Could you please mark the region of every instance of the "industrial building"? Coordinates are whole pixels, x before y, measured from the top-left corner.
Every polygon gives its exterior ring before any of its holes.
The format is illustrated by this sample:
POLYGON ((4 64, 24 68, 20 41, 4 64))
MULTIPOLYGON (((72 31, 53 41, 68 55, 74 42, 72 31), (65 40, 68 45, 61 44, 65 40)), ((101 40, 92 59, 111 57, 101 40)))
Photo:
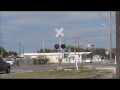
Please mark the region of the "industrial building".
MULTIPOLYGON (((59 60, 60 53, 24 53, 20 55, 22 56, 21 57, 32 59, 36 59, 46 57, 44 58, 48 58, 50 63, 58 63, 58 58, 59 60)), ((75 62, 75 58, 80 61, 79 62, 81 62, 81 60, 82 60, 86 58, 92 58, 92 52, 75 52, 77 53, 71 52, 69 55, 68 52, 64 52, 66 53, 62 54, 63 56, 62 63, 67 63, 68 62, 68 58, 69 58, 69 62, 74 63, 75 62)))

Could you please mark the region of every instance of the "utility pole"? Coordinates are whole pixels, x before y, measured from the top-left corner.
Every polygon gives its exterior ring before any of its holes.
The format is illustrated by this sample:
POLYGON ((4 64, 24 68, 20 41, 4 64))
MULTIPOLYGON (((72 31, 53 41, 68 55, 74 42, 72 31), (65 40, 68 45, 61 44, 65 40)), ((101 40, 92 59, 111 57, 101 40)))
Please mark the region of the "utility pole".
POLYGON ((75 43, 74 53, 76 54, 76 37, 74 37, 75 43))
POLYGON ((116 69, 116 78, 119 79, 120 79, 120 11, 116 11, 116 62, 117 60, 116 69))
MULTIPOLYGON (((75 55, 75 61, 77 71, 78 70, 77 59, 76 58, 77 58, 75 55)), ((74 37, 75 42, 75 46, 74 53, 76 55, 76 37, 74 37)))
MULTIPOLYGON (((1 37, 0 38, 1 38, 0 42, 1 46, 1 57, 3 57, 3 46, 2 35, 1 24, 1 20, 0 21, 0 31, 1 37)), ((1 12, 0 14, 1 15, 1 12)), ((1 18, 1 16, 0 17, 1 18)))
POLYGON ((3 58, 3 41, 2 36, 3 38, 2 33, 1 31, 1 39, 2 47, 1 51, 2 53, 1 54, 3 58))
MULTIPOLYGON (((2 36, 1 25, 1 20, 0 21, 0 37, 1 35, 0 40, 0 44, 1 52, 0 56, 2 57, 2 36)), ((0 14, 1 15, 1 12, 0 14)), ((0 17, 1 18, 1 16, 0 17)))
POLYGON ((111 14, 111 10, 109 13, 109 27, 110 25, 109 35, 110 39, 109 40, 110 47, 109 48, 110 53, 110 57, 109 60, 110 58, 110 63, 112 63, 112 23, 111 14))
POLYGON ((75 43, 75 49, 76 47, 76 37, 74 37, 75 43))
POLYGON ((63 69, 62 68, 61 64, 62 62, 62 50, 61 46, 62 42, 62 36, 60 34, 60 46, 59 44, 60 48, 60 52, 59 63, 59 70, 63 69))
POLYGON ((21 57, 21 42, 19 42, 19 57, 21 57))
POLYGON ((63 39, 63 43, 65 44, 65 39, 63 39))
POLYGON ((1 40, 1 57, 3 57, 3 46, 2 35, 2 31, 0 29, 1 38, 0 42, 1 40))
POLYGON ((78 38, 78 55, 79 53, 79 36, 78 38))
POLYGON ((23 58, 24 56, 24 45, 23 47, 23 58))
POLYGON ((44 46, 45 48, 44 43, 44 35, 43 38, 43 47, 44 59, 45 57, 45 49, 44 46))

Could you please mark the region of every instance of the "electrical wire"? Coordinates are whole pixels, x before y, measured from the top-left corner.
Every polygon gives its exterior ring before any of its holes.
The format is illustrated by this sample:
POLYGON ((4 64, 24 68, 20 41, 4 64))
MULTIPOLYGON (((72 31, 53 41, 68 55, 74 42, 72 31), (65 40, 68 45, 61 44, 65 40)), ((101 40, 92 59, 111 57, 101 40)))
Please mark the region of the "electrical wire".
MULTIPOLYGON (((109 24, 109 21, 108 21, 101 15, 96 11, 97 14, 109 24)), ((113 30, 116 36, 116 32, 114 28, 112 27, 113 30)), ((114 37, 111 37, 115 39, 115 35, 114 37)), ((113 18, 112 14, 111 17, 113 18)), ((113 35, 114 35, 114 34, 113 33, 113 35)))

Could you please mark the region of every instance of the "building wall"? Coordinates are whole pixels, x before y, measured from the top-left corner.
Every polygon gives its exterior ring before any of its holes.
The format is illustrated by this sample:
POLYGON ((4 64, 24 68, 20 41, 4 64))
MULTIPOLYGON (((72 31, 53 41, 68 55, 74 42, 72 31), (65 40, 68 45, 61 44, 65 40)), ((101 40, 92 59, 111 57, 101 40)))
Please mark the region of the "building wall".
POLYGON ((98 61, 99 57, 99 55, 94 55, 93 58, 94 61, 98 61))
MULTIPOLYGON (((45 57, 48 58, 49 58, 50 62, 49 60, 49 63, 58 63, 59 55, 59 53, 45 53, 45 57)), ((71 57, 69 61, 71 63, 75 63, 75 58, 79 61, 77 62, 81 62, 81 60, 82 60, 85 53, 88 54, 90 54, 88 52, 84 52, 83 54, 83 52, 79 54, 79 57, 77 53, 76 52, 76 56, 74 53, 71 53, 71 57)), ((44 55, 42 52, 41 54, 35 53, 31 54, 33 53, 28 54, 30 53, 26 54, 24 54, 24 57, 30 58, 33 59, 31 58, 36 58, 36 59, 44 55)), ((62 61, 62 63, 67 63, 68 61, 68 59, 67 58, 63 58, 62 61)), ((22 55, 21 54, 21 56, 22 56, 22 55)))
POLYGON ((58 63, 58 61, 59 55, 48 55, 45 57, 49 58, 51 64, 52 63, 58 63))

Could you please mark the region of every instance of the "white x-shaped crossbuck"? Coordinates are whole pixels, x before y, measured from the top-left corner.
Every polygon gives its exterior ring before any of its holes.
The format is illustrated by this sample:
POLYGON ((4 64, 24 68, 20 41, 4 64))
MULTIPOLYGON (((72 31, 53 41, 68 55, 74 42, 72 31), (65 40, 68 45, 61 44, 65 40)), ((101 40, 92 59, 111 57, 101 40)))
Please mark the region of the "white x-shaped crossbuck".
POLYGON ((55 30, 56 32, 57 30, 57 34, 54 36, 58 37, 59 35, 63 37, 65 35, 61 32, 63 31, 63 27, 62 29, 61 27, 59 31, 56 27, 55 30))

